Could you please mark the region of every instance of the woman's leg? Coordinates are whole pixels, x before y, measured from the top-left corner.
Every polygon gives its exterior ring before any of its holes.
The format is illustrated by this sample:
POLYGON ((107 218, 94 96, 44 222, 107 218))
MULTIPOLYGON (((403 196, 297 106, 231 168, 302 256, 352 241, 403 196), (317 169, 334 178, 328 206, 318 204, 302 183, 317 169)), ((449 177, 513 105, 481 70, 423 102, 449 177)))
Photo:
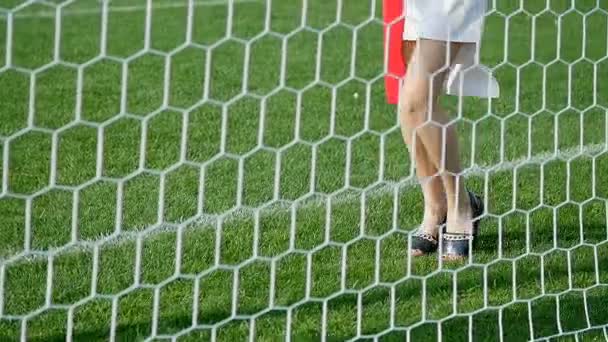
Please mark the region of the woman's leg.
MULTIPOLYGON (((424 211, 421 226, 421 232, 437 238, 439 227, 445 222, 447 214, 447 206, 443 184, 436 167, 431 160, 429 160, 427 152, 419 136, 407 129, 408 126, 402 122, 401 126, 404 139, 410 153, 410 158, 415 164, 416 174, 422 190, 424 202, 424 211)), ((402 54, 405 63, 408 63, 415 49, 416 45, 416 41, 404 41, 402 54)), ((413 247, 411 253, 416 256, 425 254, 425 251, 420 248, 413 247)))
POLYGON ((428 211, 430 217, 437 216, 440 201, 438 181, 440 177, 445 197, 445 211, 447 215, 447 231, 451 233, 471 233, 473 225, 469 198, 460 175, 460 168, 457 137, 454 126, 449 124, 449 117, 437 106, 437 99, 443 83, 448 66, 463 43, 449 43, 431 40, 419 40, 408 64, 408 70, 402 90, 400 108, 400 117, 404 139, 411 149, 414 153, 418 176, 422 181, 430 175, 436 175, 422 185, 425 198, 425 221, 428 211))
POLYGON ((429 237, 423 238, 434 246, 426 246, 413 243, 411 253, 414 256, 423 255, 435 251, 437 245, 438 229, 445 223, 447 215, 447 206, 445 193, 442 179, 438 175, 437 169, 429 159, 425 148, 419 137, 414 134, 414 139, 409 145, 411 160, 415 160, 417 178, 421 186, 424 202, 424 207, 423 218, 420 232, 434 238, 428 241, 429 237))

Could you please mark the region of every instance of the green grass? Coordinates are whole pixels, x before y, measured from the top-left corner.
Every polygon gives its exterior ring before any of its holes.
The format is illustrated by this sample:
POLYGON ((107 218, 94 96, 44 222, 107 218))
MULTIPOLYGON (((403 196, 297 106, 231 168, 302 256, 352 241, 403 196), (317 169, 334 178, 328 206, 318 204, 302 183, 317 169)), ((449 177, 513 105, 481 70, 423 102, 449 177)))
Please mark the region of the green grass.
MULTIPOLYGON (((22 333, 30 340, 64 340, 68 332, 76 340, 141 340, 152 336, 181 334, 179 340, 242 340, 252 334, 260 340, 276 340, 289 333, 297 340, 317 340, 323 332, 334 341, 365 335, 381 335, 383 340, 428 340, 440 337, 446 340, 525 340, 568 333, 562 339, 602 340, 601 326, 608 324, 608 154, 604 150, 608 129, 608 1, 578 0, 572 9, 569 1, 530 1, 518 12, 520 1, 502 0, 487 19, 482 60, 495 71, 502 87, 499 100, 464 99, 459 124, 463 163, 471 169, 468 184, 473 190, 484 193, 490 205, 472 264, 442 265, 434 258, 408 258, 408 234, 421 219, 421 194, 412 184, 412 171, 397 123, 396 108, 385 104, 382 74, 381 1, 343 1, 341 24, 326 30, 336 19, 336 1, 308 0, 305 29, 301 29, 302 1, 274 1, 268 16, 272 34, 265 32, 265 2, 235 2, 230 39, 226 39, 227 5, 195 6, 188 45, 187 7, 154 9, 147 36, 145 11, 109 12, 105 46, 101 48, 101 17, 97 14, 64 15, 61 21, 58 60, 54 65, 55 19, 39 16, 54 9, 46 4, 31 4, 13 15, 12 50, 6 51, 7 16, 0 20, 0 55, 10 54, 12 65, 0 71, 0 87, 5 92, 0 107, 1 171, 7 178, 0 201, 0 260, 3 307, 0 319, 0 340, 18 340, 22 333), (242 95, 245 70, 248 82, 242 95)), ((82 0, 63 7, 66 12, 95 8, 98 2, 82 0)), ((445 98, 445 106, 457 113, 458 99, 445 98)), ((116 6, 142 5, 145 1, 111 1, 116 6)), ((19 6, 22 1, 4 0, 0 8, 19 6)))

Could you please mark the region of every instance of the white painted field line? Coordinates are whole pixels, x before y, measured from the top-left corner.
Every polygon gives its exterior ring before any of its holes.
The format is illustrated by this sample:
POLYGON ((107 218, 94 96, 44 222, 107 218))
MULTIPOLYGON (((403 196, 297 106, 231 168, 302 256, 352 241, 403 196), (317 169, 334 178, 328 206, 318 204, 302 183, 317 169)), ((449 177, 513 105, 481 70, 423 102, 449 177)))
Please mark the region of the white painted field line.
MULTIPOLYGON (((515 168, 541 164, 545 162, 560 160, 568 160, 580 156, 593 156, 603 153, 608 153, 608 143, 602 144, 592 144, 562 149, 555 152, 545 152, 533 155, 529 158, 523 157, 510 160, 497 164, 477 165, 469 169, 465 174, 466 177, 478 177, 497 172, 501 172, 514 170, 515 168)), ((395 182, 387 182, 379 186, 365 192, 367 199, 393 194, 395 187, 407 188, 418 185, 418 180, 411 178, 403 181, 395 182)), ((338 196, 332 199, 332 204, 340 204, 358 200, 362 191, 356 190, 353 195, 348 194, 338 196)), ((197 220, 197 225, 211 225, 217 221, 219 215, 204 215, 197 220)), ((232 219, 245 218, 251 216, 251 212, 245 210, 223 216, 224 221, 232 219)), ((325 198, 322 200, 313 200, 307 201, 300 207, 305 207, 323 206, 327 203, 325 198)), ((275 210, 271 209, 261 210, 265 215, 272 215, 274 211, 286 210, 283 207, 275 210)))
POLYGON ((475 167, 466 174, 480 176, 487 172, 498 171, 508 171, 527 164, 538 164, 549 161, 571 159, 581 155, 592 156, 599 154, 603 152, 608 152, 608 143, 604 143, 602 144, 593 144, 583 145, 579 147, 573 147, 557 150, 556 153, 552 152, 544 152, 533 155, 529 158, 525 157, 521 157, 498 164, 490 165, 482 165, 475 167), (490 169, 493 171, 486 171, 490 169))
MULTIPOLYGON (((205 7, 222 6, 226 5, 231 1, 235 3, 251 3, 260 2, 260 0, 207 0, 205 1, 196 0, 192 2, 194 7, 205 7)), ((98 7, 90 8, 68 9, 61 10, 62 16, 82 16, 100 14, 102 8, 101 2, 98 7)), ((45 10, 43 11, 22 13, 22 11, 17 12, 13 17, 19 19, 38 18, 54 18, 56 13, 54 10, 45 10)), ((109 12, 117 12, 128 13, 132 12, 145 11, 147 7, 144 3, 141 5, 131 5, 123 6, 109 5, 108 8, 109 12)), ((188 2, 186 1, 173 2, 152 3, 152 10, 157 10, 181 8, 188 8, 188 2)), ((4 19, 7 14, 2 14, 0 18, 4 19)))
MULTIPOLYGON (((535 165, 558 160, 567 160, 582 156, 588 157, 608 153, 608 144, 591 144, 578 147, 559 150, 555 153, 551 152, 545 152, 533 155, 529 158, 523 157, 497 164, 480 165, 471 169, 465 174, 469 177, 482 176, 496 172, 509 171, 519 167, 525 167, 529 165, 535 165)), ((164 232, 176 231, 176 225, 158 227, 148 232, 142 231, 134 231, 124 232, 117 236, 102 236, 93 241, 79 241, 77 246, 70 247, 68 254, 84 249, 89 249, 102 243, 106 245, 114 245, 135 240, 143 235, 147 238, 152 237, 164 232)), ((204 214, 196 219, 196 223, 190 223, 186 229, 207 229, 215 224, 220 217, 225 221, 251 218, 253 214, 252 210, 245 208, 223 215, 212 215, 204 214)), ((405 188, 417 186, 417 182, 414 178, 398 182, 389 182, 365 192, 367 199, 375 198, 392 194, 396 187, 405 188)), ((358 201, 360 197, 361 191, 355 191, 354 195, 341 195, 332 199, 332 204, 341 204, 358 201)), ((321 200, 313 199, 300 204, 299 208, 309 208, 326 205, 326 197, 321 200)), ((259 209, 263 215, 271 215, 289 210, 291 204, 270 209, 259 209)), ((23 258, 14 256, 8 259, 15 261, 23 258)), ((41 258, 38 254, 37 256, 26 258, 32 260, 41 258)), ((0 264, 6 261, 0 257, 0 264)))

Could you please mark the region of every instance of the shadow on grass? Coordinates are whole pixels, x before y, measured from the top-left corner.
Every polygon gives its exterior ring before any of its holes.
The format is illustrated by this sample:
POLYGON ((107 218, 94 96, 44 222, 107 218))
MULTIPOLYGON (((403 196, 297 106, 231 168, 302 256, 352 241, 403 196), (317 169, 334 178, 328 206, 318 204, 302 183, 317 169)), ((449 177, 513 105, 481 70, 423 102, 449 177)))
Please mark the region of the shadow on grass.
POLYGON ((579 224, 557 224, 555 227, 552 223, 542 226, 534 223, 530 224, 529 231, 526 231, 526 225, 519 224, 510 226, 508 222, 503 224, 503 228, 501 233, 496 229, 496 225, 482 224, 479 237, 479 242, 477 246, 477 250, 486 253, 498 256, 499 245, 502 244, 503 255, 512 256, 518 256, 526 253, 526 247, 529 245, 531 253, 539 253, 548 252, 556 246, 559 248, 575 248, 582 243, 599 245, 608 241, 606 223, 598 220, 595 222, 590 222, 584 225, 582 232, 579 224))
MULTIPOLYGON (((408 329, 412 340, 424 340, 436 337, 440 328, 441 335, 452 340, 467 340, 469 335, 469 316, 472 321, 475 340, 498 340, 500 333, 505 340, 528 340, 532 329, 535 338, 554 335, 560 331, 568 332, 608 323, 608 274, 605 270, 608 265, 608 244, 602 244, 597 253, 589 246, 578 246, 583 239, 595 245, 604 242, 606 229, 599 218, 588 220, 582 230, 578 221, 546 225, 543 217, 527 225, 507 215, 500 231, 491 219, 484 222, 475 266, 455 265, 435 274, 437 263, 434 257, 418 258, 412 262, 415 275, 425 276, 426 290, 421 279, 401 277, 394 284, 394 298, 389 287, 377 286, 363 293, 361 305, 356 294, 343 294, 327 302, 327 332, 331 340, 340 340, 357 335, 357 310, 361 310, 361 334, 379 334, 393 326, 397 330, 386 336, 386 340, 399 340, 408 329), (502 238, 503 258, 517 258, 498 261, 499 233, 502 238), (524 255, 528 243, 532 251, 547 252, 544 256, 524 255), (552 248, 554 244, 568 248, 578 245, 569 252, 552 248), (422 292, 426 293, 426 308, 422 308, 422 292), (457 316, 453 316, 453 301, 457 302, 457 316), (585 292, 570 290, 584 287, 585 292), (390 324, 390 317, 394 317, 394 324, 390 324), (553 236, 559 236, 559 241, 554 241, 553 236)), ((206 288, 205 300, 211 301, 199 307, 199 323, 213 325, 227 320, 231 316, 232 299, 217 299, 231 291, 233 279, 229 276, 213 282, 213 288, 206 288)), ((323 308, 320 302, 308 301, 293 309, 291 332, 298 339, 317 340, 320 336, 323 308)), ((150 313, 121 317, 122 313, 120 309, 115 337, 121 340, 143 340, 150 334, 152 306, 144 298, 137 307, 150 313)), ((188 328, 192 321, 192 309, 173 302, 159 310, 159 333, 173 334, 188 328)), ((286 332, 287 311, 274 310, 256 319, 256 332, 265 337, 276 337, 286 332)), ((74 340, 92 341, 106 340, 109 335, 109 320, 102 322, 84 322, 74 333, 74 340)), ((230 321, 217 332, 229 340, 243 340, 249 332, 248 321, 230 321)), ((31 341, 57 341, 66 339, 64 333, 56 333, 61 330, 31 329, 31 341)), ((239 302, 239 313, 249 315, 255 314, 262 309, 254 303, 252 308, 239 302)), ((0 332, 0 340, 13 340, 18 338, 19 326, 7 333, 0 332)), ((248 296, 266 298, 267 294, 262 288, 256 288, 248 296)), ((352 265, 365 268, 365 259, 352 265)), ((306 268, 306 264, 293 263, 292 267, 306 268)), ((290 296, 292 300, 284 305, 291 305, 300 299, 290 296)), ((65 327, 65 321, 57 325, 65 327)))
MULTIPOLYGON (((584 314, 584 296, 579 292, 573 292, 565 295, 558 301, 551 297, 534 300, 529 311, 527 303, 512 303, 501 309, 488 309, 468 315, 450 317, 440 322, 416 322, 415 327, 409 327, 411 340, 436 340, 439 329, 443 338, 452 341, 467 341, 470 333, 476 341, 495 341, 500 339, 500 334, 506 341, 525 341, 559 334, 558 323, 564 333, 568 333, 608 324, 608 312, 604 309, 608 303, 608 289, 604 289, 602 293, 587 295, 589 317, 584 314), (472 331, 469 331, 469 316, 472 321, 472 331), (561 317, 557 317, 558 304, 561 310, 561 317)), ((144 339, 150 334, 151 326, 149 321, 127 324, 119 324, 116 331, 116 339, 128 341, 144 339)), ((272 330, 278 335, 269 335, 258 331, 263 338, 275 338, 282 337, 285 331, 286 311, 275 310, 263 315, 263 326, 272 325, 272 330)), ((218 334, 230 340, 241 340, 248 337, 249 329, 248 322, 242 320, 227 324, 218 330, 218 334)), ((321 326, 304 324, 295 319, 292 323, 292 337, 298 340, 318 340, 320 336, 321 326)), ((80 330, 72 336, 75 341, 106 341, 110 333, 106 330, 93 330, 80 330)), ((330 301, 329 316, 333 311, 356 310, 357 300, 354 295, 330 301)), ((384 334, 381 341, 392 341, 403 340, 406 334, 406 326, 395 324, 395 329, 384 334)), ((328 326, 328 340, 336 341, 352 338, 354 334, 342 334, 328 326)), ((179 326, 188 327, 192 321, 191 316, 179 316, 172 317, 164 317, 179 326)), ((65 341, 65 335, 34 337, 28 341, 65 341)), ((362 331, 363 335, 380 333, 389 328, 388 324, 369 331, 362 331)), ((379 294, 367 299, 372 302, 384 302, 386 298, 379 294)), ((214 316, 207 316, 209 321, 224 319, 222 311, 214 316)), ((14 340, 17 336, 0 334, 0 340, 14 340)), ((307 312, 321 319, 322 310, 307 312)), ((320 308, 320 305, 312 304, 320 308)))

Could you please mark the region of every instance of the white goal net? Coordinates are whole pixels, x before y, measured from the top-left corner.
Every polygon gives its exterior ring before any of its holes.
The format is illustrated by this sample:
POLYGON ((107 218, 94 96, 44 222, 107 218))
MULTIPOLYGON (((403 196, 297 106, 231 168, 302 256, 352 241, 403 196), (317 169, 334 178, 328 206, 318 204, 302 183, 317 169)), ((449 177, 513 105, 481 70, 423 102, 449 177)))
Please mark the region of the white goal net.
POLYGON ((0 13, 0 340, 42 341, 223 340, 532 340, 547 339, 608 340, 608 63, 608 2, 603 0, 489 0, 481 56, 501 85, 501 96, 495 100, 447 97, 441 100, 457 123, 467 186, 481 194, 488 207, 482 221, 478 247, 468 262, 445 263, 435 256, 409 257, 410 237, 422 219, 422 198, 398 123, 397 108, 385 102, 382 0, 45 0, 1 0, 0 13))

